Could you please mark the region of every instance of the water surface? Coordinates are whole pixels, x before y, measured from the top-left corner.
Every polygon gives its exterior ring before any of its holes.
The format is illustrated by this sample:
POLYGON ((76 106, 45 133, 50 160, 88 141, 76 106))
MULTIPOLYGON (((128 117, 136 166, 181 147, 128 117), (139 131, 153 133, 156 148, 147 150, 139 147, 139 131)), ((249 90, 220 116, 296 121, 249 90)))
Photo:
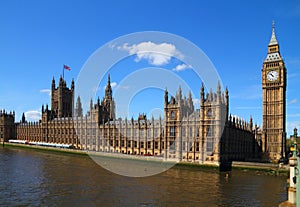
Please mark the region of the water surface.
POLYGON ((5 147, 0 147, 0 206, 90 206, 121 207, 137 207, 194 206, 206 207, 211 206, 226 206, 272 207, 287 199, 286 177, 282 176, 258 175, 254 172, 233 171, 230 178, 226 179, 224 175, 212 170, 203 170, 196 168, 174 167, 163 173, 154 176, 143 178, 134 178, 117 175, 102 168, 96 164, 87 156, 73 155, 43 151, 5 147))

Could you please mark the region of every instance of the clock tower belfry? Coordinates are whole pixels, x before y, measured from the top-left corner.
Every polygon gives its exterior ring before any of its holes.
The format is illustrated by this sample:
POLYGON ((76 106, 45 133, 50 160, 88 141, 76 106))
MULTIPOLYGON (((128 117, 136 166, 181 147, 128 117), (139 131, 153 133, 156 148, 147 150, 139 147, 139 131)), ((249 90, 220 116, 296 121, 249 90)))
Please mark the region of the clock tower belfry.
POLYGON ((271 39, 268 45, 268 53, 266 58, 264 61, 262 71, 262 90, 263 94, 262 98, 263 102, 263 130, 262 139, 263 143, 262 148, 264 154, 264 158, 273 161, 277 161, 281 158, 285 157, 286 147, 286 70, 284 62, 280 54, 278 41, 276 39, 274 23, 273 21, 271 39))

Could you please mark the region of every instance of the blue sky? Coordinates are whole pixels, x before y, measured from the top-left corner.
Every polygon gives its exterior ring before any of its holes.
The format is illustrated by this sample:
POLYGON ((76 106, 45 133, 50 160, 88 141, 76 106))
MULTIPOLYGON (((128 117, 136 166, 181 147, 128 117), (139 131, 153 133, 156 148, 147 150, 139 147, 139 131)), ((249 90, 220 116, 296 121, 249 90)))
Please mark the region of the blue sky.
MULTIPOLYGON (((195 44, 210 58, 221 78, 224 86, 228 86, 230 98, 230 112, 248 121, 251 114, 257 124, 262 124, 261 71, 263 61, 267 53, 267 46, 271 36, 272 20, 275 20, 276 33, 280 46, 281 54, 284 58, 288 73, 287 102, 287 133, 291 135, 293 127, 300 127, 300 95, 297 90, 300 74, 300 40, 300 2, 295 0, 285 1, 281 0, 265 1, 199 1, 195 0, 183 1, 176 0, 170 1, 155 0, 151 1, 80 1, 63 1, 1 0, 0 5, 0 66, 1 70, 0 93, 0 109, 16 110, 16 119, 20 120, 22 112, 27 112, 28 117, 34 119, 40 110, 42 104, 50 103, 49 92, 52 76, 57 80, 62 72, 62 67, 64 63, 71 67, 71 71, 65 71, 65 77, 69 85, 73 77, 76 81, 79 73, 90 56, 103 45, 121 36, 136 32, 149 31, 162 31, 180 36, 195 44)), ((138 112, 147 113, 160 110, 163 105, 163 91, 156 89, 147 89, 137 94, 131 102, 128 117, 137 116, 138 112)), ((146 58, 136 61, 136 57, 132 56, 124 59, 113 67, 111 73, 111 80, 116 89, 126 75, 138 69, 153 66, 146 58)), ((173 72, 187 81, 195 96, 195 100, 199 98, 199 90, 201 83, 190 69, 173 72)), ((177 60, 170 60, 167 65, 159 66, 170 70, 183 63, 177 60)), ((107 74, 105 74, 104 82, 100 83, 97 95, 102 96, 107 74)))

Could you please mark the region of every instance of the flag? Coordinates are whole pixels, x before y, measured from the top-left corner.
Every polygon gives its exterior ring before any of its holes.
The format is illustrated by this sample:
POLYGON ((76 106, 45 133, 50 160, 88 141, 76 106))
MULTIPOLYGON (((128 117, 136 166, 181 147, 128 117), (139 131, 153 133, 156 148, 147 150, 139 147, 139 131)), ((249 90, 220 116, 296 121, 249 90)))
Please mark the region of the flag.
POLYGON ((70 71, 71 69, 69 66, 65 65, 64 64, 63 68, 70 71))

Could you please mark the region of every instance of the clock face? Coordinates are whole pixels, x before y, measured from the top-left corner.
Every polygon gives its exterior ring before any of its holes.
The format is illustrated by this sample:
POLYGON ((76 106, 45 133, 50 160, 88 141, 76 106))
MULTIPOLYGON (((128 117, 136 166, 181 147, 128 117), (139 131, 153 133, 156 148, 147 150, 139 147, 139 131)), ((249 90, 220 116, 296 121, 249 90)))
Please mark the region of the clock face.
POLYGON ((278 79, 279 75, 277 71, 270 71, 269 73, 268 71, 267 78, 269 81, 274 81, 278 79))

